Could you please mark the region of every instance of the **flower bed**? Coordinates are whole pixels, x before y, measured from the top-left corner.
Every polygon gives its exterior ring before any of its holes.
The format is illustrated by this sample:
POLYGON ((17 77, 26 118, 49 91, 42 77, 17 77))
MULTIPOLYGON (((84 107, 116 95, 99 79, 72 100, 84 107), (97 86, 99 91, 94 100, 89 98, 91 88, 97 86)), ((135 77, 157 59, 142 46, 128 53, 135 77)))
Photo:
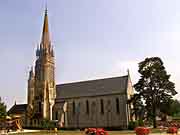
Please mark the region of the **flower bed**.
POLYGON ((178 133, 178 128, 176 127, 169 127, 167 131, 167 133, 173 133, 171 134, 178 133))
POLYGON ((85 134, 88 135, 108 135, 108 134, 104 129, 100 128, 86 128, 85 130, 85 134))
POLYGON ((143 127, 138 127, 136 128, 135 129, 136 135, 148 135, 150 131, 149 128, 143 127))

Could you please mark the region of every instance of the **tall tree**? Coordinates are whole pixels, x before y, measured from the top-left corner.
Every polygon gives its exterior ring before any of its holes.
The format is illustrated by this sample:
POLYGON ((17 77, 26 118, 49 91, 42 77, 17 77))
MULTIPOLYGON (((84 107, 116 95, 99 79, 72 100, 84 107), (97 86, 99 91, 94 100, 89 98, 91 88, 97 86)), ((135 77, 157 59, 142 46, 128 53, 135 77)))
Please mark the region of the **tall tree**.
POLYGON ((145 104, 147 112, 148 118, 152 118, 153 122, 153 127, 156 128, 156 121, 157 109, 159 109, 160 105, 169 101, 172 97, 173 96, 177 94, 176 90, 175 89, 175 84, 169 80, 170 78, 170 76, 166 71, 162 61, 159 57, 150 57, 152 58, 147 58, 143 61, 139 63, 139 69, 138 71, 141 75, 141 77, 138 82, 134 85, 135 89, 138 93, 138 94, 142 96, 144 101, 145 101, 145 104))
POLYGON ((4 102, 3 103, 0 96, 0 118, 4 118, 6 115, 6 106, 4 102))

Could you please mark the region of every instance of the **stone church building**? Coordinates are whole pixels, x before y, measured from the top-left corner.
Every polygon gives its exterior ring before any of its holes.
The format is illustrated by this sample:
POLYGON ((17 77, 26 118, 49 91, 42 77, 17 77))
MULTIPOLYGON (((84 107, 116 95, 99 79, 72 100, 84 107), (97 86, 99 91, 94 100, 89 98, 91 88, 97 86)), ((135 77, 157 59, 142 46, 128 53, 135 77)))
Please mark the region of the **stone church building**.
MULTIPOLYGON (((120 128, 127 129, 128 123, 132 118, 131 113, 132 106, 127 103, 128 99, 134 94, 133 89, 129 73, 125 76, 106 78, 95 80, 91 80, 79 82, 63 84, 56 84, 55 79, 55 57, 53 48, 51 44, 48 22, 48 16, 46 8, 45 12, 43 28, 41 41, 36 51, 36 56, 35 67, 33 67, 29 73, 28 84, 28 89, 27 105, 23 105, 24 109, 20 109, 24 117, 24 126, 29 127, 35 126, 33 127, 39 126, 43 119, 56 121, 60 126, 67 128, 80 128, 91 127, 120 128)), ((15 105, 10 109, 14 114, 18 108, 16 106, 20 107, 22 105, 15 105)))

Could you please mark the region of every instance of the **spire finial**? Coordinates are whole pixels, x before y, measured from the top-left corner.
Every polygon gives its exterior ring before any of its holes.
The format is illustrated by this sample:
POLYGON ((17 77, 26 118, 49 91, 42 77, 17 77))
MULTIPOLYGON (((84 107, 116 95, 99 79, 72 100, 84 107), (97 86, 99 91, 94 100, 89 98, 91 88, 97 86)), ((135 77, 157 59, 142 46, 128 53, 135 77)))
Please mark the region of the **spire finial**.
POLYGON ((45 2, 45 13, 46 15, 48 10, 46 9, 48 9, 47 6, 47 0, 45 2))
POLYGON ((31 80, 34 76, 33 66, 31 66, 29 73, 29 80, 31 80))
POLYGON ((31 66, 31 70, 33 73, 33 66, 31 66))
POLYGON ((129 68, 128 67, 127 71, 128 77, 130 74, 129 68))

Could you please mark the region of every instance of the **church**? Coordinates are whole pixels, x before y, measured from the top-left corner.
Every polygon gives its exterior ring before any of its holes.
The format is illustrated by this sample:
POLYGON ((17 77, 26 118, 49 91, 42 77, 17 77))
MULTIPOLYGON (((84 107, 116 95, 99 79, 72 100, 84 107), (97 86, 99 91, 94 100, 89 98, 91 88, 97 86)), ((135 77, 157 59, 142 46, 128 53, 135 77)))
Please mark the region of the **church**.
POLYGON ((57 122, 59 126, 66 128, 78 128, 95 127, 112 128, 123 129, 127 129, 129 121, 133 119, 131 110, 133 106, 127 103, 128 101, 134 93, 132 83, 130 77, 129 72, 124 76, 115 77, 99 79, 95 80, 89 80, 80 82, 76 82, 64 84, 56 84, 55 77, 55 58, 53 46, 51 44, 50 33, 48 23, 48 14, 46 9, 45 11, 43 28, 40 43, 36 51, 36 56, 35 67, 32 67, 29 73, 27 92, 27 104, 14 104, 13 106, 8 112, 9 115, 15 115, 19 114, 22 120, 25 127, 38 127, 43 120, 48 120, 57 122))

